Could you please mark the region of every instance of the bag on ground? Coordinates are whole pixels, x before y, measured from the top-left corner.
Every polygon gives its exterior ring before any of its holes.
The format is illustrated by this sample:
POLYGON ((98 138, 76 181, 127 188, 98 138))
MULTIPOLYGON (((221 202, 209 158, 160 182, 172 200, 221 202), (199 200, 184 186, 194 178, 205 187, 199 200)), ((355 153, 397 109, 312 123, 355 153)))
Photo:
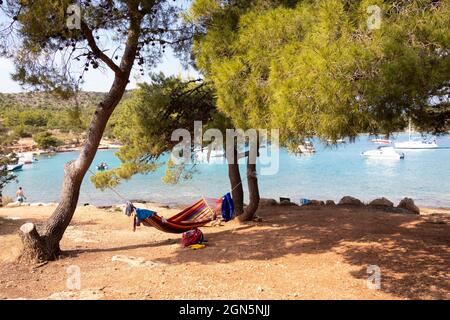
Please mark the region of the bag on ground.
POLYGON ((182 236, 182 241, 181 243, 183 247, 189 247, 189 246, 202 243, 204 240, 204 236, 201 230, 197 229, 186 232, 182 236))

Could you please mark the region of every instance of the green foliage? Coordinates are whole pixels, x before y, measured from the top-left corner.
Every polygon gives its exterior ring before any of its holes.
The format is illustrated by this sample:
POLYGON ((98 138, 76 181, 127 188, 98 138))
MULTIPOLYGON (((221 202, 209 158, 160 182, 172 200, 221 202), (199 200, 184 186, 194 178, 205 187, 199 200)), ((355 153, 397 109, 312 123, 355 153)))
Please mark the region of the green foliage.
MULTIPOLYGON (((2 138, 5 144, 11 144, 15 141, 21 138, 28 138, 38 133, 50 130, 58 130, 61 132, 70 132, 81 135, 82 131, 88 126, 93 111, 104 96, 104 93, 86 92, 78 92, 76 96, 65 99, 53 94, 42 92, 30 92, 26 93, 6 94, 0 94, 0 116, 5 132, 2 138)), ((125 99, 130 95, 126 94, 125 99)))
POLYGON ((123 56, 137 62, 141 71, 144 64, 150 67, 154 66, 165 51, 168 45, 181 46, 190 39, 187 35, 189 28, 181 29, 177 28, 178 16, 181 4, 172 0, 113 1, 95 0, 73 2, 72 0, 42 0, 26 1, 4 0, 0 8, 0 55, 13 57, 17 69, 12 78, 25 87, 31 87, 65 97, 72 96, 83 82, 85 72, 106 67, 117 73, 121 72, 119 58, 123 56), (68 9, 72 4, 77 4, 82 14, 80 27, 68 28, 68 22, 73 16, 68 9), (125 44, 131 49, 139 45, 138 51, 135 56, 124 55, 125 44))
POLYGON ((218 109, 232 119, 235 126, 243 128, 280 128, 283 143, 311 135, 326 139, 336 139, 346 136, 353 137, 361 132, 386 133, 405 128, 408 117, 412 117, 416 125, 426 130, 449 131, 449 55, 450 13, 447 1, 406 1, 396 5, 380 1, 343 1, 339 0, 301 1, 282 2, 278 1, 252 1, 246 6, 238 2, 196 0, 188 18, 198 23, 200 31, 192 49, 198 67, 215 86, 218 109), (380 30, 368 30, 368 5, 378 5, 384 13, 380 30), (442 101, 432 104, 429 100, 438 95, 442 101))
POLYGON ((173 148, 179 142, 171 140, 172 132, 177 129, 184 129, 194 132, 194 121, 201 121, 208 123, 215 116, 215 107, 213 93, 205 83, 197 81, 184 81, 175 77, 168 77, 161 74, 152 76, 152 84, 140 84, 138 89, 133 92, 132 98, 123 103, 117 117, 117 127, 114 131, 116 137, 124 144, 124 148, 119 152, 119 158, 124 161, 139 157, 153 159, 158 158, 164 153, 173 148))
POLYGON ((32 134, 30 130, 28 130, 28 128, 23 125, 20 124, 14 127, 13 126, 13 131, 12 136, 14 139, 27 138, 33 137, 32 136, 32 134))
POLYGON ((15 176, 10 172, 7 169, 7 165, 12 163, 17 160, 16 159, 14 155, 6 155, 0 144, 0 199, 2 196, 2 191, 5 186, 12 181, 16 180, 16 176, 15 176))
POLYGON ((50 132, 40 132, 33 137, 39 148, 44 149, 48 149, 52 147, 56 147, 60 145, 61 143, 58 139, 53 136, 50 132))
POLYGON ((160 166, 156 163, 144 163, 138 160, 133 162, 129 161, 127 163, 123 163, 120 167, 116 168, 107 171, 99 172, 89 178, 95 187, 103 191, 109 188, 112 188, 120 184, 122 181, 131 179, 134 175, 139 174, 147 174, 156 170, 160 166))
MULTIPOLYGON (((180 141, 172 141, 172 133, 178 129, 188 130, 193 137, 194 131, 194 121, 202 121, 206 127, 211 124, 218 125, 224 123, 225 118, 216 112, 214 95, 208 84, 197 80, 184 81, 176 77, 166 77, 162 74, 152 76, 152 84, 140 84, 138 89, 133 92, 131 98, 121 104, 111 122, 113 133, 123 146, 117 154, 122 163, 121 167, 105 173, 99 173, 92 180, 97 187, 104 188, 108 186, 115 185, 122 180, 128 178, 137 173, 148 173, 160 166, 158 162, 162 156, 170 152, 180 141)), ((175 183, 182 179, 187 179, 193 174, 193 168, 176 165, 168 160, 166 175, 163 180, 167 183, 175 183)))

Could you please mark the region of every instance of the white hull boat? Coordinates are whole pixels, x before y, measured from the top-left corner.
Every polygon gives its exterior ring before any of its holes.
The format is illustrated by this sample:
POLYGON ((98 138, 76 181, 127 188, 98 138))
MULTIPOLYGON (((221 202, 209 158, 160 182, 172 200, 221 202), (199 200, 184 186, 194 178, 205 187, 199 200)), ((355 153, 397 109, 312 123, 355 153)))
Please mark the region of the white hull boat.
POLYGON ((360 155, 364 157, 364 158, 377 159, 392 159, 397 160, 404 159, 405 155, 402 153, 397 152, 393 147, 380 147, 374 150, 371 150, 364 152, 360 155))
POLYGON ((434 149, 438 148, 438 144, 435 140, 431 141, 423 140, 409 140, 411 141, 401 142, 395 143, 395 147, 398 149, 434 149))
POLYGON ((411 134, 412 130, 411 129, 411 120, 409 123, 409 140, 407 141, 394 143, 396 149, 417 149, 415 150, 423 149, 434 149, 438 148, 438 145, 435 137, 433 140, 429 139, 412 139, 411 134))
POLYGON ((35 162, 37 162, 37 160, 33 153, 19 153, 18 156, 18 163, 21 164, 31 164, 35 162))
POLYGON ((316 150, 313 145, 312 142, 308 141, 307 140, 304 144, 300 144, 298 147, 298 151, 303 154, 312 154, 316 153, 316 150))
POLYGON ((225 152, 222 150, 216 150, 207 148, 202 149, 202 150, 198 149, 194 150, 195 161, 199 163, 208 164, 222 164, 225 160, 225 152))
POLYGON ((371 140, 373 143, 383 145, 388 145, 392 143, 392 141, 388 139, 375 139, 371 140))

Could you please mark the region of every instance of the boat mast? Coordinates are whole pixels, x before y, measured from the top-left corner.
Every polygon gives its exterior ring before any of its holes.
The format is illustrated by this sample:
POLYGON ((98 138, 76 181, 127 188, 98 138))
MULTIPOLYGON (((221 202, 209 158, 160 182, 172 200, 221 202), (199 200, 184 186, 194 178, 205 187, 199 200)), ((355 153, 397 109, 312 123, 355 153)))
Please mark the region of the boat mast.
POLYGON ((409 118, 409 141, 411 141, 411 118, 409 118))

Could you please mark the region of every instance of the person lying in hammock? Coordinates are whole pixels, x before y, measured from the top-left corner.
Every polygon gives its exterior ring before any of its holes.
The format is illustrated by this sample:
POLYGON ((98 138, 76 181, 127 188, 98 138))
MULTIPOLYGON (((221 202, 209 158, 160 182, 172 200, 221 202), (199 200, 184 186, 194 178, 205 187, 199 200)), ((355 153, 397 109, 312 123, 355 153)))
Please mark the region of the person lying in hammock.
MULTIPOLYGON (((137 226, 138 228, 141 224, 141 222, 147 219, 152 217, 158 213, 155 212, 147 209, 143 209, 137 208, 130 202, 127 202, 125 209, 125 213, 128 217, 133 216, 133 230, 135 231, 137 226)), ((168 221, 163 217, 161 217, 161 218, 164 224, 168 221)))

